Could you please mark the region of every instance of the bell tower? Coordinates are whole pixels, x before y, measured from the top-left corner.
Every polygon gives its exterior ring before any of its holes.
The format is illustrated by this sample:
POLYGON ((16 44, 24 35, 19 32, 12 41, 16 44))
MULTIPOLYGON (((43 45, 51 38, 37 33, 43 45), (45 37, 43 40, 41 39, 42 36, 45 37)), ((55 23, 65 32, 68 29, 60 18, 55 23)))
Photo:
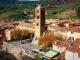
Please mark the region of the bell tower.
POLYGON ((45 8, 40 5, 36 8, 35 9, 35 36, 38 38, 42 35, 45 30, 45 8))

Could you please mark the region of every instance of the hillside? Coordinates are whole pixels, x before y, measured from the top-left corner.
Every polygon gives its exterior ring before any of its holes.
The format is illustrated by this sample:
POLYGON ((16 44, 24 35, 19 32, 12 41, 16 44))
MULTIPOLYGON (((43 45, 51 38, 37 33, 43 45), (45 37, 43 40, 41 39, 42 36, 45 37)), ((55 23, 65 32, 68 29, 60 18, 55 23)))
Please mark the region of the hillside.
POLYGON ((6 5, 13 4, 17 3, 18 0, 0 0, 0 5, 6 5))
MULTIPOLYGON (((46 18, 51 18, 58 19, 58 18, 62 20, 63 19, 71 19, 76 18, 76 10, 78 6, 79 8, 80 4, 80 0, 76 1, 77 0, 46 0, 42 2, 43 5, 46 9, 46 18)), ((9 5, 9 4, 5 6, 4 5, 0 5, 0 20, 5 19, 9 19, 12 20, 10 19, 19 20, 27 19, 25 20, 29 19, 34 18, 34 10, 36 6, 40 4, 40 2, 38 1, 36 2, 18 2, 19 3, 17 4, 9 5)), ((16 3, 17 1, 18 0, 14 0, 14 3, 16 3)), ((9 0, 6 0, 8 3, 8 1, 11 2, 9 0)), ((0 0, 0 1, 4 1, 4 0, 0 0)))
POLYGON ((59 19, 61 20, 64 19, 76 19, 77 18, 76 14, 76 10, 74 9, 75 10, 68 9, 70 10, 67 10, 58 14, 54 15, 59 19))
POLYGON ((65 19, 76 19, 77 18, 76 14, 76 10, 79 6, 80 8, 80 0, 76 1, 76 0, 73 1, 73 0, 70 2, 58 5, 54 5, 57 7, 55 9, 53 8, 46 11, 48 12, 46 16, 49 18, 60 19, 60 20, 65 19))

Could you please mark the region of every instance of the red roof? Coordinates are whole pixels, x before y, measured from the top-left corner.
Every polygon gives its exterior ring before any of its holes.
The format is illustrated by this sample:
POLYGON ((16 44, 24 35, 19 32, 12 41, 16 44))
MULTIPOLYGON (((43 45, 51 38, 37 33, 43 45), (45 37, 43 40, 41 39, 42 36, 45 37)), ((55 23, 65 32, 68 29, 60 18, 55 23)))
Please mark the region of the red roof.
MULTIPOLYGON (((56 42, 57 42, 56 45, 62 47, 66 47, 66 50, 74 52, 80 53, 80 39, 76 39, 74 42, 73 41, 71 46, 68 44, 71 44, 66 41, 59 41, 61 40, 57 41, 56 42)), ((54 45, 56 43, 54 42, 53 42, 54 45)))
POLYGON ((79 24, 80 22, 72 20, 66 20, 62 22, 64 23, 75 24, 79 24))
POLYGON ((63 58, 64 60, 65 56, 65 51, 61 53, 58 57, 59 58, 63 58))
POLYGON ((33 33, 34 35, 35 31, 31 30, 29 30, 29 33, 33 33))
POLYGON ((69 28, 65 27, 61 27, 57 30, 62 31, 67 31, 76 32, 80 32, 80 27, 73 27, 69 28))

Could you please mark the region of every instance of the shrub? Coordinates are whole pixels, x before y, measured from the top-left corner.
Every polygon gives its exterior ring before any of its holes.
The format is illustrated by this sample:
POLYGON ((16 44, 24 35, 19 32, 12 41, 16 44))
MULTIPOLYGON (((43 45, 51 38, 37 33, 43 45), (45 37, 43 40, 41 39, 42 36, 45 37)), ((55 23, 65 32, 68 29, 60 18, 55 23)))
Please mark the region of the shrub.
POLYGON ((41 45, 42 44, 40 40, 38 40, 38 45, 41 45))
POLYGON ((35 60, 42 60, 42 59, 39 55, 35 55, 35 60))

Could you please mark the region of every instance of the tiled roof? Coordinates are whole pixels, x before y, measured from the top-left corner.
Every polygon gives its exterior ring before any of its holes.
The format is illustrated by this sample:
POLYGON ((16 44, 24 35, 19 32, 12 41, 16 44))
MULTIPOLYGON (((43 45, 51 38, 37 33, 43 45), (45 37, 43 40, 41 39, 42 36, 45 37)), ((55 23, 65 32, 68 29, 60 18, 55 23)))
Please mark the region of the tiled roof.
POLYGON ((62 31, 67 31, 76 32, 80 32, 80 27, 73 27, 69 28, 65 27, 61 27, 57 30, 64 32, 62 31))
POLYGON ((10 28, 15 26, 11 24, 10 24, 8 24, 2 27, 7 28, 7 27, 10 28))
POLYGON ((29 30, 29 33, 31 33, 35 34, 35 31, 33 30, 29 30))
POLYGON ((79 47, 80 43, 80 39, 76 39, 74 42, 74 46, 77 47, 79 47))
POLYGON ((19 23, 17 22, 13 22, 12 25, 19 25, 19 23))
POLYGON ((0 31, 5 30, 4 28, 0 27, 0 31))
POLYGON ((65 51, 61 53, 57 58, 63 58, 64 60, 65 56, 65 51))
POLYGON ((59 40, 53 42, 53 44, 57 46, 62 46, 64 42, 62 41, 57 41, 59 40))
POLYGON ((35 25, 31 23, 26 23, 28 22, 20 21, 22 22, 18 25, 21 26, 34 29, 35 27, 35 25))
POLYGON ((66 21, 62 21, 62 23, 66 23, 73 24, 79 24, 80 22, 72 20, 64 20, 66 21))
POLYGON ((73 52, 80 53, 80 48, 74 47, 70 47, 68 48, 67 49, 67 50, 73 52))
POLYGON ((53 19, 46 19, 46 23, 58 23, 58 21, 53 19))
POLYGON ((80 27, 68 27, 70 28, 66 27, 60 27, 56 26, 48 25, 48 28, 56 29, 55 30, 64 32, 67 31, 76 32, 80 32, 80 27))
POLYGON ((14 24, 19 24, 18 21, 11 21, 5 20, 0 22, 2 27, 6 28, 10 27, 8 28, 14 28, 15 27, 14 24))
MULTIPOLYGON (((73 41, 71 46, 69 45, 71 44, 66 41, 56 41, 56 46, 65 47, 66 47, 66 50, 74 52, 80 53, 80 39, 76 39, 74 42, 73 41)), ((55 44, 55 42, 52 43, 55 44)))
POLYGON ((76 39, 73 43, 72 46, 68 47, 67 46, 67 50, 74 52, 80 53, 80 39, 76 39))

